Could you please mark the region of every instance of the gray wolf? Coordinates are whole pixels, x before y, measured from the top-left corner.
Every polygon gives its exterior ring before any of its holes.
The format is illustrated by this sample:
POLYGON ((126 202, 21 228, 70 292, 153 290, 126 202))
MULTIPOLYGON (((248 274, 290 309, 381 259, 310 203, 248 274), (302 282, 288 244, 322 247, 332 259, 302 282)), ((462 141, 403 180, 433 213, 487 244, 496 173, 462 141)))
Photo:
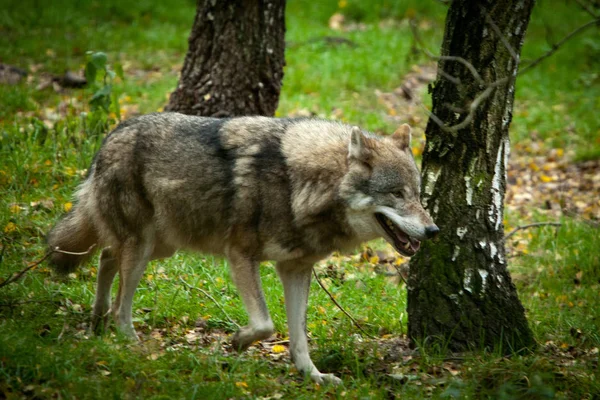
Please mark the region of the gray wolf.
MULTIPOLYGON (((351 249, 368 240, 383 236, 401 254, 412 257, 419 248, 420 241, 435 235, 439 230, 420 203, 420 176, 410 149, 410 127, 404 124, 390 137, 380 137, 352 126, 320 120, 249 117, 222 119, 195 117, 174 113, 158 113, 127 120, 109 134, 93 161, 86 178, 77 191, 76 204, 48 234, 48 246, 72 252, 83 252, 96 242, 102 250, 98 272, 96 298, 93 306, 92 329, 103 329, 111 311, 118 330, 137 340, 132 321, 132 303, 135 291, 149 260, 171 256, 177 249, 185 248, 225 256, 249 317, 249 324, 235 333, 231 342, 236 349, 245 349, 255 341, 268 338, 275 330, 263 296, 259 272, 259 261, 274 260, 284 291, 292 359, 299 370, 317 383, 340 383, 339 377, 319 372, 310 359, 305 327, 307 301, 313 264, 335 250, 351 249), (120 280, 118 294, 111 305, 110 288, 118 271, 120 280)), ((51 261, 59 271, 70 272, 87 257, 54 252, 51 261)))

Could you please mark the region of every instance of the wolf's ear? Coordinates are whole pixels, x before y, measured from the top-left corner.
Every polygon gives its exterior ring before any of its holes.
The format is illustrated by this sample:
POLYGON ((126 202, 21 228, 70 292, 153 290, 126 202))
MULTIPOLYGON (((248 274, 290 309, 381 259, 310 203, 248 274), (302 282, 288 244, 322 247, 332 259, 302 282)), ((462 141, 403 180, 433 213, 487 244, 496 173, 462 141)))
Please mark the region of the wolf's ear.
POLYGON ((354 126, 351 131, 348 154, 348 158, 358 160, 363 162, 367 162, 371 158, 371 153, 367 142, 367 138, 363 134, 359 127, 354 126))
POLYGON ((397 146, 402 150, 406 150, 410 148, 411 134, 411 127, 407 124, 403 124, 397 128, 391 138, 397 146))

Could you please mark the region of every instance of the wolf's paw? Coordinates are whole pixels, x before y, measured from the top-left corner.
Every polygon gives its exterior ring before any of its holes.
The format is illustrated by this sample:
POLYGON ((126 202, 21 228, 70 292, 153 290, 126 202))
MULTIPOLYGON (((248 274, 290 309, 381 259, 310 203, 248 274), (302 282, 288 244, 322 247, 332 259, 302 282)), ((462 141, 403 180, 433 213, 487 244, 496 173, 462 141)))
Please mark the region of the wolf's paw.
POLYGON ((231 346, 232 344, 233 349, 239 352, 245 351, 254 341, 254 335, 251 335, 249 331, 245 326, 235 333, 231 341, 231 346))
POLYGON ((312 373, 311 373, 310 377, 312 381, 320 385, 330 385, 337 386, 342 384, 343 382, 341 379, 332 374, 324 374, 317 371, 312 373))
POLYGON ((118 332, 124 337, 132 342, 139 342, 140 340, 133 326, 131 325, 127 325, 129 326, 121 326, 117 328, 118 332))
POLYGON ((109 325, 109 320, 110 314, 106 313, 103 315, 93 314, 91 320, 91 325, 90 329, 92 334, 97 335, 101 335, 105 332, 109 325))
POLYGON ((235 350, 239 351, 243 351, 245 350, 256 341, 265 339, 269 337, 273 334, 274 329, 271 323, 259 328, 254 328, 249 326, 245 326, 239 329, 234 335, 231 341, 232 346, 235 350))

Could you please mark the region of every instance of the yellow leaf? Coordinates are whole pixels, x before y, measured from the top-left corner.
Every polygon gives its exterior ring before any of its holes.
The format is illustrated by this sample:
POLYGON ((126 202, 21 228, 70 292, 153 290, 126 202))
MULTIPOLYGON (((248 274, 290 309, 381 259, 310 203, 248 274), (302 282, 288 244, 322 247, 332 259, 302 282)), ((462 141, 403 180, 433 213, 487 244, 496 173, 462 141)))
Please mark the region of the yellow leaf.
POLYGON ((401 265, 405 263, 406 263, 406 259, 404 259, 399 257, 395 259, 394 264, 397 265, 401 265))
POLYGON ((20 212, 21 210, 21 209, 18 205, 14 204, 12 205, 11 205, 9 209, 10 209, 11 213, 15 213, 15 214, 20 212))
POLYGON ((65 212, 69 212, 72 208, 72 203, 70 202, 66 202, 63 206, 65 212))
POLYGON ((543 182, 547 183, 552 181, 553 179, 550 177, 546 175, 541 175, 540 178, 543 182))
POLYGON ((318 308, 320 313, 322 314, 326 314, 326 311, 324 307, 320 306, 318 308))
POLYGON ((412 152, 414 156, 418 156, 422 154, 422 147, 418 146, 414 146, 413 148, 412 146, 412 152))
POLYGON ((532 163, 529 164, 529 168, 532 169, 532 170, 537 172, 539 169, 539 168, 536 164, 532 162, 532 163))
POLYGON ((286 351, 286 347, 278 344, 279 345, 274 345, 271 350, 272 350, 273 353, 281 353, 286 351))
POLYGON ((9 222, 4 228, 4 232, 6 233, 10 233, 15 231, 16 230, 16 226, 13 222, 9 222))
POLYGON ((240 388, 248 388, 248 386, 246 382, 242 381, 240 382, 236 382, 235 385, 240 388))
POLYGON ((338 3, 338 7, 341 8, 345 8, 347 5, 347 0, 340 0, 338 3))
POLYGON ((378 264, 379 262, 379 257, 377 256, 373 256, 369 258, 369 263, 374 264, 378 264))
POLYGON ((66 174, 69 176, 74 176, 76 173, 76 169, 72 167, 66 167, 64 171, 65 171, 65 175, 66 174))
POLYGON ((47 166, 51 166, 52 164, 53 163, 49 160, 47 160, 43 163, 47 166))
POLYGON ((557 157, 563 157, 564 153, 564 149, 562 148, 558 148, 557 150, 556 148, 556 153, 557 157))

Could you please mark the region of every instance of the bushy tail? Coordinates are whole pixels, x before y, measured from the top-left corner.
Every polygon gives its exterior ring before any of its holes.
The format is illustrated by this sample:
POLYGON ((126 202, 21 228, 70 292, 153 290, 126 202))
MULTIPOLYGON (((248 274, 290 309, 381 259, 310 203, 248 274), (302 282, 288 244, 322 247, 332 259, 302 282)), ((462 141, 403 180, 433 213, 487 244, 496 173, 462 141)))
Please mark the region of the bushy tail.
MULTIPOLYGON (((49 248, 53 250, 57 248, 66 252, 79 253, 86 252, 93 245, 97 243, 98 239, 97 234, 93 226, 83 213, 81 207, 76 206, 68 213, 52 228, 47 237, 47 241, 49 248)), ((89 258, 98 247, 95 247, 86 254, 81 255, 77 255, 55 252, 50 257, 50 263, 56 271, 63 274, 67 274, 74 271, 77 267, 89 258)))

